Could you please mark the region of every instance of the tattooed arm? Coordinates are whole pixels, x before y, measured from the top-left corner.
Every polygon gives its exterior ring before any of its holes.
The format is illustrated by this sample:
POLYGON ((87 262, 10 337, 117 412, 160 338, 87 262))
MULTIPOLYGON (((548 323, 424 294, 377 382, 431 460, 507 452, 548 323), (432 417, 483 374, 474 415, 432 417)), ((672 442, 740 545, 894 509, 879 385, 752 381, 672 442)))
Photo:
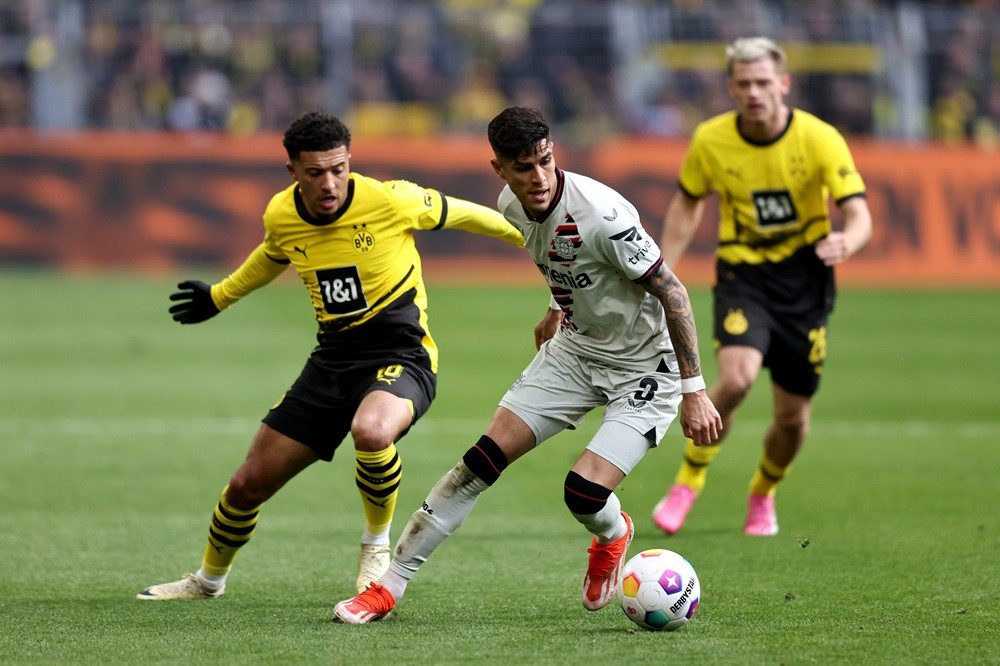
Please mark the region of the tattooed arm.
MULTIPOLYGON (((671 338, 678 361, 681 379, 689 379, 701 376, 696 327, 692 308, 686 289, 664 262, 644 284, 644 289, 660 301, 665 311, 666 326, 671 338)), ((698 445, 711 444, 717 441, 722 427, 721 417, 703 388, 682 393, 683 400, 680 417, 684 434, 698 445)))
POLYGON ((657 298, 663 306, 666 316, 666 325, 678 359, 681 378, 689 378, 701 375, 696 328, 693 312, 686 289, 664 262, 643 285, 646 291, 657 298))

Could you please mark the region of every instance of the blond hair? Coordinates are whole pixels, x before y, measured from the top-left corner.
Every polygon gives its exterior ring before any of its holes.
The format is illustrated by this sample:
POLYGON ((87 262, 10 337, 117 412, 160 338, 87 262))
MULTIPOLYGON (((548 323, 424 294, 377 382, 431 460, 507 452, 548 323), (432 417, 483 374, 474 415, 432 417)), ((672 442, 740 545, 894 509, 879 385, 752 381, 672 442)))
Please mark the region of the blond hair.
POLYGON ((732 76, 734 63, 738 62, 743 63, 755 62, 768 57, 774 62, 776 70, 780 73, 786 72, 787 59, 785 52, 771 39, 764 37, 743 37, 737 39, 726 47, 727 65, 727 72, 732 76))

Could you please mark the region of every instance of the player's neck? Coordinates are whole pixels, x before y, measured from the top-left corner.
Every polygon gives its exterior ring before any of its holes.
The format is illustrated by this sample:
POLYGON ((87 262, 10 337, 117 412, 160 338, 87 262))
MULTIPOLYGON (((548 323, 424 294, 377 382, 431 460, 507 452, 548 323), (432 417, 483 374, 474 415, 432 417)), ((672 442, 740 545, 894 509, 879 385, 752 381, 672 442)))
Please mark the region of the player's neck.
POLYGON ((770 143, 780 137, 786 131, 791 112, 787 105, 782 104, 778 109, 775 115, 765 120, 755 121, 749 120, 741 115, 739 119, 739 126, 741 134, 752 142, 762 144, 770 143))

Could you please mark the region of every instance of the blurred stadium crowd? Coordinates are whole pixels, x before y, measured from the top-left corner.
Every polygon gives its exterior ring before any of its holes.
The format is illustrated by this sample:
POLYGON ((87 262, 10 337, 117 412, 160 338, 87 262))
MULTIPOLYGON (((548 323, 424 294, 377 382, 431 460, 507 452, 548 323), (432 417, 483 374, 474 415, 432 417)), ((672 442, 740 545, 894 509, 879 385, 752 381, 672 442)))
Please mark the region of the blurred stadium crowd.
POLYGON ((787 47, 794 72, 793 103, 823 116, 847 134, 1000 146, 1000 1, 785 0, 435 0, 3 0, 0 4, 0 128, 253 131, 282 129, 303 110, 322 107, 348 119, 356 131, 377 135, 480 131, 500 107, 524 103, 544 109, 565 140, 582 145, 619 132, 685 137, 700 119, 730 107, 722 81, 723 44, 740 35, 767 34, 787 47))

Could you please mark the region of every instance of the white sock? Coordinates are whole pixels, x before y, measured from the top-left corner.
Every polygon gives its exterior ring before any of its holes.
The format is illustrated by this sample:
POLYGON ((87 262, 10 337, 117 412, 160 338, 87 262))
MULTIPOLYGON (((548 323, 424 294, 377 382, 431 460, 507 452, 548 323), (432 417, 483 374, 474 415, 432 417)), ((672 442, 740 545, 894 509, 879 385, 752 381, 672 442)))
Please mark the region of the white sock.
POLYGON ((214 592, 221 588, 224 584, 229 574, 228 572, 221 575, 212 575, 206 574, 200 567, 196 574, 196 575, 203 588, 207 588, 207 591, 214 592))
POLYGON ((598 543, 603 544, 611 543, 624 535, 627 529, 627 525, 621 514, 621 508, 620 501, 613 492, 608 498, 607 502, 601 510, 594 514, 572 514, 576 520, 586 527, 588 531, 597 537, 598 543))
POLYGON ((376 533, 370 532, 367 526, 362 535, 360 543, 367 545, 383 545, 388 546, 390 543, 390 523, 380 527, 384 528, 383 530, 376 533))
POLYGON ((412 515, 398 540, 389 569, 379 582, 399 601, 402 597, 409 581, 438 545, 461 525, 474 506, 480 493, 490 487, 470 471, 462 461, 437 482, 426 498, 422 507, 412 515))

